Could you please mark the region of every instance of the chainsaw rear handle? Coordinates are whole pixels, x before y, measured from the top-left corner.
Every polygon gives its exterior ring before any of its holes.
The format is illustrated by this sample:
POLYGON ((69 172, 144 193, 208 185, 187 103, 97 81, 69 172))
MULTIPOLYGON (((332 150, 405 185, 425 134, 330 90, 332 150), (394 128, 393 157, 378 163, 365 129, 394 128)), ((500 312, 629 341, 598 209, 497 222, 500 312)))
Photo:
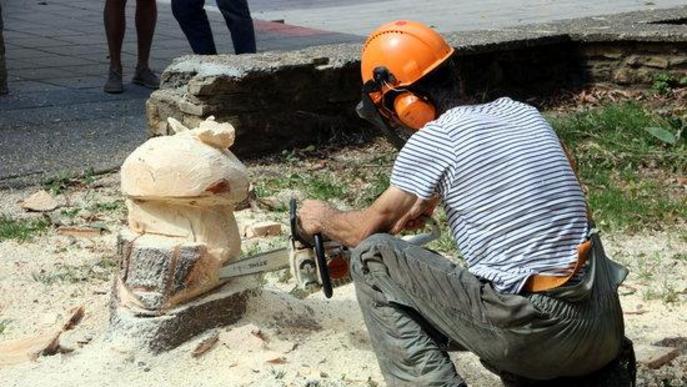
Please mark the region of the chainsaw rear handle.
POLYGON ((430 225, 431 229, 430 231, 425 233, 406 236, 405 235, 402 239, 411 244, 419 246, 423 246, 433 241, 438 239, 441 235, 441 231, 436 220, 428 216, 424 216, 424 221, 430 225))

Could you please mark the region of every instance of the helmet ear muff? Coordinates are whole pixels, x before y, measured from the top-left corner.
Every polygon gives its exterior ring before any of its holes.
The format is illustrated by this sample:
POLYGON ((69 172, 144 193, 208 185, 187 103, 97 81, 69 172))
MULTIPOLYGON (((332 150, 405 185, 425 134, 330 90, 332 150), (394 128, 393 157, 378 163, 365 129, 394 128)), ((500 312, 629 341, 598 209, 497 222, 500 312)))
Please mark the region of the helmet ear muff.
POLYGON ((412 129, 417 130, 421 129, 426 124, 436 118, 436 109, 430 102, 425 99, 420 97, 413 93, 408 91, 404 91, 395 97, 393 104, 396 115, 402 124, 412 129))

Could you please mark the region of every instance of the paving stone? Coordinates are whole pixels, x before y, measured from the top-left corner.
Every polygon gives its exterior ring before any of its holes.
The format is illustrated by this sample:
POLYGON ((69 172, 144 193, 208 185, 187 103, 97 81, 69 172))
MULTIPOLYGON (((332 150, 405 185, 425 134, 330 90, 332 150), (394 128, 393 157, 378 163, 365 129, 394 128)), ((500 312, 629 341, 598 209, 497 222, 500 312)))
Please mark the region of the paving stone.
MULTIPOLYGON (((103 86, 106 80, 106 74, 104 71, 102 75, 81 76, 65 78, 51 78, 44 81, 57 87, 64 87, 72 89, 98 89, 94 91, 100 94, 103 86)), ((125 91, 129 86, 130 85, 125 85, 125 91)), ((136 86, 132 85, 130 86, 134 87, 136 86)))
MULTIPOLYGON (((131 103, 121 103, 116 110, 108 101, 97 98, 87 101, 80 98, 82 89, 100 92, 108 60, 102 21, 102 3, 93 1, 51 0, 45 2, 12 0, 3 2, 6 54, 8 58, 21 60, 37 58, 45 61, 46 68, 57 65, 56 55, 85 59, 97 63, 94 70, 70 71, 66 74, 42 71, 39 78, 27 69, 12 70, 8 76, 11 83, 22 81, 27 90, 14 90, 0 102, 0 129, 31 128, 31 132, 13 132, 9 138, 0 140, 0 152, 3 156, 0 165, 0 186, 5 181, 20 181, 11 176, 29 171, 36 173, 33 182, 64 168, 74 168, 74 153, 81 155, 81 168, 107 165, 111 168, 117 167, 119 150, 144 137, 142 119, 135 116, 144 110, 139 89, 127 84, 123 98, 131 97, 131 103), (42 82, 76 93, 73 99, 67 94, 52 93, 43 98, 22 98, 24 93, 40 91, 42 82), (49 140, 49 136, 36 132, 60 133, 60 146, 30 140, 29 134, 49 140), (106 111, 116 122, 73 120, 70 116, 83 117, 89 111, 101 118, 106 111), (109 132, 112 140, 99 135, 85 136, 96 122, 109 132), (69 121, 73 125, 71 133, 64 133, 63 123, 69 121), (106 141, 109 146, 100 146, 88 138, 106 141), (35 145, 15 147, 17 143, 35 145), (27 101, 33 101, 37 105, 27 106, 27 101), (74 101, 68 109, 65 101, 74 101), (122 127, 124 122, 132 127, 122 127), (42 117, 42 123, 34 117, 42 117), (11 102, 20 98, 20 103, 11 102)), ((386 12, 377 12, 384 6, 381 0, 341 2, 326 0, 315 2, 304 0, 268 0, 251 3, 256 28, 257 50, 287 50, 324 43, 341 42, 361 42, 366 32, 365 25, 376 25, 385 19, 386 12), (327 33, 312 27, 332 16, 336 18, 330 26, 348 24, 344 33, 327 33), (260 21, 260 19, 286 19, 287 26, 260 21), (288 16, 270 17, 273 12, 287 11, 288 16), (346 11, 333 13, 331 8, 344 6, 346 11), (297 22, 304 14, 308 20, 297 22), (306 27, 293 27, 299 23, 306 27)), ((619 0, 611 6, 602 2, 589 7, 578 7, 579 0, 555 2, 545 6, 518 3, 514 0, 489 4, 472 0, 457 5, 447 0, 440 0, 441 7, 417 8, 416 1, 412 5, 417 18, 436 24, 431 19, 434 15, 447 13, 436 10, 458 8, 470 11, 460 18, 450 18, 450 24, 458 29, 501 26, 524 12, 514 13, 513 8, 525 10, 530 21, 554 18, 579 16, 583 12, 598 14, 602 10, 617 12, 646 7, 633 0, 619 0), (550 9, 555 3, 556 13, 548 14, 540 9, 550 9)), ((187 42, 167 4, 158 8, 158 21, 152 49, 152 67, 162 70, 178 55, 190 52, 187 42)), ((126 8, 127 28, 123 48, 126 77, 130 77, 136 61, 135 2, 129 1, 126 8)), ((219 52, 233 53, 233 48, 229 32, 221 15, 208 2, 208 14, 219 52)), ((462 34, 456 40, 494 39, 494 32, 462 34)), ((675 17, 675 11, 654 11, 645 20, 661 20, 675 17)), ((632 34, 645 28, 626 21, 623 33, 632 34)), ((679 35, 681 26, 664 27, 665 34, 679 35)), ((678 0, 666 0, 654 8, 678 3, 678 0)), ((186 122, 200 119, 189 115, 181 120, 186 122)), ((586 36, 588 30, 583 23, 578 29, 586 36)), ((511 31, 503 31, 501 36, 511 37, 511 31)), ((393 0, 399 4, 408 4, 408 0, 393 0)))
POLYGON ((39 81, 14 81, 8 83, 8 88, 13 91, 20 90, 23 92, 47 92, 52 90, 61 89, 60 87, 55 85, 39 81))
MULTIPOLYGON (((94 1, 50 0, 46 6, 34 2, 3 2, 3 6, 12 7, 5 21, 9 29, 8 58, 14 61, 9 79, 17 88, 0 102, 0 127, 3 131, 0 141, 0 152, 3 156, 0 165, 0 185, 41 180, 43 175, 56 173, 66 168, 117 167, 122 159, 120 155, 132 150, 131 146, 145 138, 144 105, 150 90, 129 84, 137 58, 137 38, 134 26, 135 2, 127 2, 126 14, 128 27, 122 50, 126 91, 120 96, 105 95, 101 90, 107 74, 108 54, 102 23, 102 4, 94 1), (80 162, 74 162, 74 154, 78 154, 80 162), (99 128, 99 132, 93 135, 93 128, 99 128), (13 176, 28 174, 26 178, 13 176), (67 122, 71 130, 67 131, 67 122)), ((169 5, 158 9, 158 21, 151 53, 151 67, 161 72, 175 57, 191 53, 190 47, 172 14, 169 5)), ((218 12, 210 11, 208 14, 214 33, 219 52, 233 52, 232 42, 223 17, 218 12)), ((289 47, 289 36, 275 32, 270 23, 257 22, 256 35, 260 43, 267 34, 272 43, 265 46, 258 44, 260 50, 289 47)), ((308 43, 300 40, 299 46, 308 43)))
POLYGON ((3 15, 2 4, 0 4, 0 95, 6 94, 8 92, 7 83, 8 79, 7 73, 5 52, 4 35, 4 30, 3 15))

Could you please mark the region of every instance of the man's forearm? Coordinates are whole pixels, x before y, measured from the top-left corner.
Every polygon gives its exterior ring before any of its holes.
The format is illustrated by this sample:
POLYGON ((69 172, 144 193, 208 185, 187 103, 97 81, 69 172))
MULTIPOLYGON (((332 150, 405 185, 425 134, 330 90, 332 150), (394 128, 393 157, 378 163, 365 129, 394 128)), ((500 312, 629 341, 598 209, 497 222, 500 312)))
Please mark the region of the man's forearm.
POLYGON ((324 202, 315 200, 307 200, 303 202, 299 211, 299 220, 304 232, 310 235, 322 233, 331 239, 350 247, 356 246, 363 240, 374 233, 381 232, 397 233, 404 229, 409 222, 422 216, 424 212, 433 206, 433 202, 420 200, 414 195, 391 186, 369 207, 359 211, 341 211, 324 202))
POLYGON ((329 238, 340 242, 347 246, 352 247, 356 246, 363 240, 374 233, 381 232, 387 232, 391 226, 381 221, 376 217, 366 213, 370 210, 356 211, 342 211, 330 206, 320 220, 319 229, 329 238))

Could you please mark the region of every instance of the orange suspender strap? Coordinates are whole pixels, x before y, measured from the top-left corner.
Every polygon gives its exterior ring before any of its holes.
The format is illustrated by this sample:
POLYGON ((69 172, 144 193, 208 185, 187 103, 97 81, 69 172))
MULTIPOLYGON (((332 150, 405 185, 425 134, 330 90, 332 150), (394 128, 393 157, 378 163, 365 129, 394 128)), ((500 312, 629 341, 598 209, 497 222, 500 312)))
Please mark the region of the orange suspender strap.
POLYGON ((523 289, 529 292, 541 292, 562 286, 568 282, 587 262, 591 248, 591 241, 589 240, 577 246, 578 257, 571 273, 565 276, 557 276, 536 274, 529 277, 523 289))

